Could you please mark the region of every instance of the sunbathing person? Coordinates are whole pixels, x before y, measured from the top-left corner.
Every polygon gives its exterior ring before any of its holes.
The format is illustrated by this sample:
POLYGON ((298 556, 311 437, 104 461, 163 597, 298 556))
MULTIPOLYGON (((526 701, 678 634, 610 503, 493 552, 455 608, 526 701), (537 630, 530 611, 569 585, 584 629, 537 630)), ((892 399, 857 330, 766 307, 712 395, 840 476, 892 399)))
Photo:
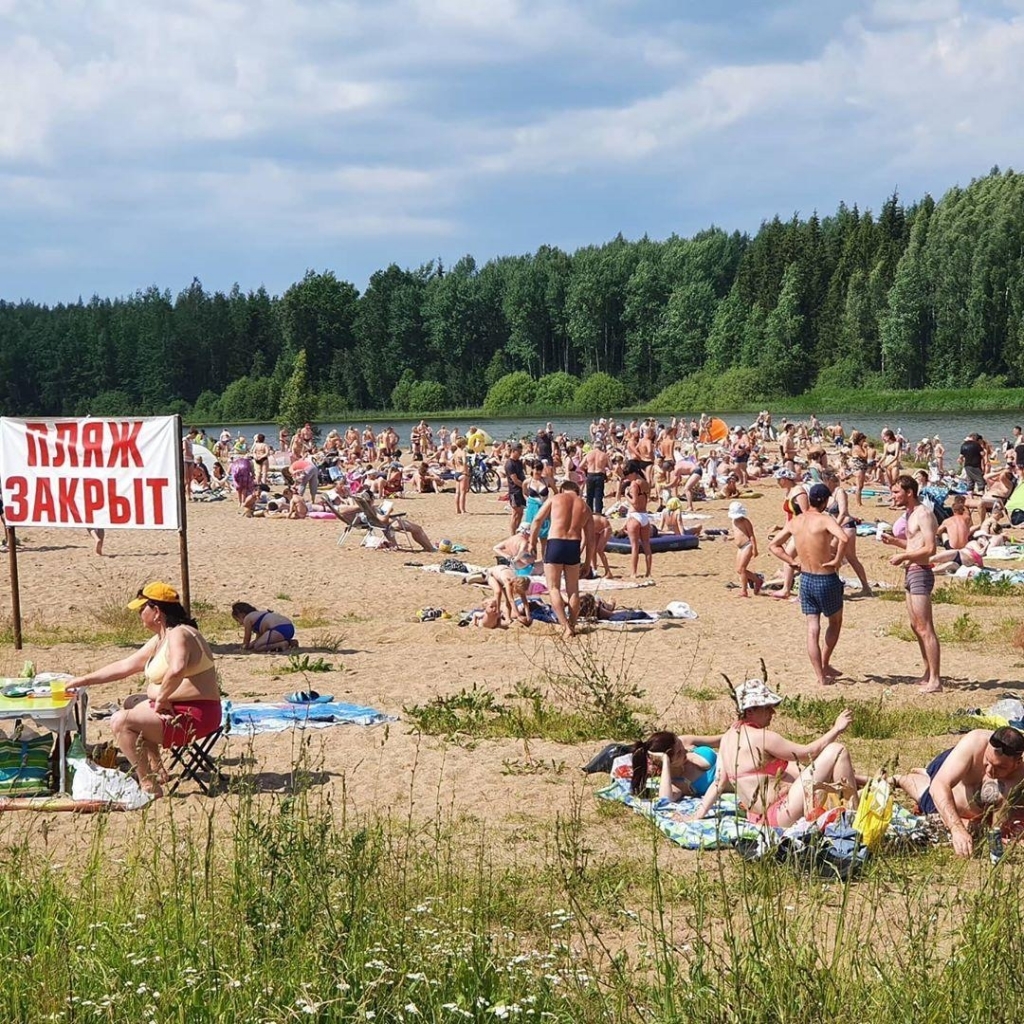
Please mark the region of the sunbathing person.
POLYGON ((963 548, 955 550, 939 550, 930 558, 934 572, 954 573, 962 566, 973 568, 984 568, 984 556, 987 552, 990 544, 990 538, 985 534, 978 534, 969 541, 963 548))
POLYGON ((992 731, 981 729, 973 730, 962 737, 955 746, 939 754, 926 768, 913 770, 895 778, 896 784, 915 800, 918 814, 937 813, 950 832, 954 851, 960 856, 969 857, 973 850, 972 830, 981 822, 986 814, 1006 805, 1014 807, 1024 806, 1024 734, 1015 728, 1007 726, 992 731))
POLYGON ((704 796, 714 781, 718 756, 715 749, 720 745, 722 736, 680 736, 672 732, 660 731, 633 746, 631 792, 636 796, 643 796, 647 789, 648 778, 655 775, 660 776, 658 798, 675 802, 686 796, 704 796))
POLYGON ((739 717, 721 738, 715 779, 696 811, 687 821, 705 817, 723 793, 735 792, 750 821, 784 829, 813 809, 825 789, 840 790, 849 807, 856 808, 858 781, 847 748, 836 740, 852 722, 850 710, 842 711, 829 731, 808 744, 798 744, 769 729, 776 707, 783 700, 761 680, 751 679, 736 688, 735 695, 739 717), (805 804, 808 790, 812 797, 812 805, 805 804))
POLYGON ((412 489, 419 494, 438 494, 442 492, 445 481, 439 474, 430 468, 426 462, 422 461, 417 466, 411 477, 412 489))
MULTIPOLYGON (((409 534, 424 551, 435 552, 436 548, 427 535, 423 527, 402 515, 394 515, 373 510, 374 514, 382 529, 403 532, 409 534)), ((359 497, 364 501, 371 501, 371 496, 368 491, 363 491, 359 497)))
POLYGON ((162 782, 166 780, 160 757, 160 747, 180 747, 212 733, 221 726, 222 710, 217 675, 209 645, 200 633, 194 620, 188 617, 176 591, 166 583, 154 582, 144 587, 127 607, 138 612, 143 626, 155 635, 137 652, 66 684, 69 691, 144 674, 147 684, 147 696, 131 708, 115 712, 110 723, 118 748, 136 769, 141 788, 155 798, 162 796, 162 782))
POLYGON ((499 599, 493 597, 484 603, 483 609, 479 609, 472 611, 466 624, 479 628, 490 629, 507 628, 507 624, 503 620, 499 599))
POLYGON ((280 651, 296 646, 294 624, 288 617, 268 609, 260 610, 245 602, 237 602, 232 605, 232 618, 240 625, 244 626, 243 649, 261 652, 280 651))

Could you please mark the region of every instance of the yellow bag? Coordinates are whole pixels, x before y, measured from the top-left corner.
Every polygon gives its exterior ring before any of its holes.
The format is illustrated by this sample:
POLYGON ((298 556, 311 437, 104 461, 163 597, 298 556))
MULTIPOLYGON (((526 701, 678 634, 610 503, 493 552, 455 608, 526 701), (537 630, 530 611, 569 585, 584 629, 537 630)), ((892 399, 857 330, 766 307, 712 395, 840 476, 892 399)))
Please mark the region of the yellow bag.
POLYGON ((865 846, 873 852, 880 844, 892 818, 894 801, 890 782, 883 776, 877 776, 866 784, 860 794, 858 807, 852 826, 860 835, 865 846))

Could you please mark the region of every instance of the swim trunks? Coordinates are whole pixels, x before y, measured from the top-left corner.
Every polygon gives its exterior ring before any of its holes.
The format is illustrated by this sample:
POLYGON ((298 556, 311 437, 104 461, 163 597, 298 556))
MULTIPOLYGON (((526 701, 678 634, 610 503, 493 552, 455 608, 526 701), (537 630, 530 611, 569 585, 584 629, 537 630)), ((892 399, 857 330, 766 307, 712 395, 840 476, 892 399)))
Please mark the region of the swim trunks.
POLYGON ((909 564, 906 569, 905 591, 913 596, 930 596, 934 589, 934 573, 931 567, 915 564, 909 564))
MULTIPOLYGON (((166 748, 180 747, 210 734, 220 727, 222 720, 222 708, 220 700, 197 700, 193 701, 172 701, 173 715, 163 718, 163 732, 161 745, 166 748)), ((150 707, 155 708, 155 702, 150 701, 150 707)))
POLYGON ((800 588, 801 610, 804 615, 823 615, 830 617, 842 611, 843 605, 843 582, 836 573, 820 574, 802 572, 800 578, 800 588))
MULTIPOLYGON (((916 814, 931 814, 938 813, 929 789, 922 793, 917 802, 916 814)), ((935 757, 925 770, 932 781, 954 748, 949 748, 935 757)))
POLYGON ((544 559, 545 564, 574 565, 580 565, 581 549, 581 541, 558 538, 548 538, 544 559))

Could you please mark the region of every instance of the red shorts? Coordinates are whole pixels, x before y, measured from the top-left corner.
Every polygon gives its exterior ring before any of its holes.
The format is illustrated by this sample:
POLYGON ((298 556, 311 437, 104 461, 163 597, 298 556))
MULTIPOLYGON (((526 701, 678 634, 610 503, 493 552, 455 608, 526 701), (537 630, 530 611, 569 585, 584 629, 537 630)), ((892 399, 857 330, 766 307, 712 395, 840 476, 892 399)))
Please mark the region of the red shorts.
MULTIPOLYGON (((215 731, 222 724, 222 708, 220 700, 172 701, 174 715, 164 718, 162 746, 168 748, 184 746, 215 731)), ((155 702, 150 700, 150 707, 155 708, 155 702)))

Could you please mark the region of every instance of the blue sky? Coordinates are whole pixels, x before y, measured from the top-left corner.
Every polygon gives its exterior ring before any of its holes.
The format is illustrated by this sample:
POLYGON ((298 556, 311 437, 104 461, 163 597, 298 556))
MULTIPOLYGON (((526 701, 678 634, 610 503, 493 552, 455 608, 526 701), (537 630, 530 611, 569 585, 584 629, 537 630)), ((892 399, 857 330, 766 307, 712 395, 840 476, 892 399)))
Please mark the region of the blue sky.
POLYGON ((198 276, 208 289, 265 287, 278 294, 310 268, 332 270, 362 289, 373 271, 393 261, 405 267, 472 254, 478 261, 552 244, 569 250, 614 237, 688 235, 710 224, 752 232, 770 216, 832 212, 840 201, 876 209, 895 188, 909 202, 986 173, 994 165, 1024 170, 1024 0, 790 0, 778 3, 639 0, 177 0, 173 5, 124 0, 0 0, 0 298, 55 302, 93 295, 122 295, 152 284, 177 292, 198 276))

